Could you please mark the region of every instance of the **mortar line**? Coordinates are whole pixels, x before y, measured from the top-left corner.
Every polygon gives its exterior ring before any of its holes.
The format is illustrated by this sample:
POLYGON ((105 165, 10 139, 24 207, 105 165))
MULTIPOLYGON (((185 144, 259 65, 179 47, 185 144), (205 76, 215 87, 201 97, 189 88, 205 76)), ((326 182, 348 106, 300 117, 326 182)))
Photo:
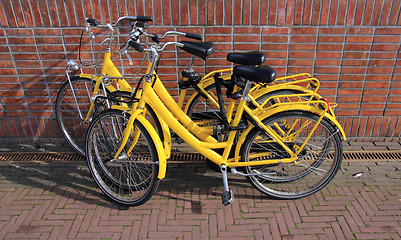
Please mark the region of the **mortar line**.
MULTIPOLYGON (((336 92, 335 97, 335 102, 337 102, 338 98, 339 87, 340 83, 341 73, 343 65, 345 50, 346 43, 348 34, 348 27, 345 27, 344 40, 343 44, 342 49, 341 57, 339 70, 337 80, 336 92)), ((334 112, 336 112, 336 108, 335 107, 334 112)))
POLYGON ((304 26, 304 22, 305 10, 305 0, 303 0, 302 3, 301 19, 301 23, 300 26, 304 26))
POLYGON ((375 27, 372 36, 372 40, 369 52, 368 60, 367 63, 364 77, 363 86, 362 90, 360 103, 358 113, 359 116, 361 111, 365 90, 365 89, 367 78, 368 73, 369 69, 370 60, 371 60, 372 51, 374 43, 374 37, 376 32, 376 28, 375 27))
MULTIPOLYGON (((11 55, 11 59, 13 63, 14 67, 15 72, 16 71, 18 82, 19 85, 23 94, 23 98, 25 103, 25 105, 29 119, 31 119, 31 115, 30 111, 28 107, 28 103, 26 98, 25 89, 22 84, 20 76, 18 73, 18 69, 15 60, 14 55, 9 43, 10 43, 9 38, 7 31, 4 31, 4 35, 6 39, 7 44, 11 55)), ((4 108, 3 108, 5 119, 5 121, 9 129, 10 137, 12 134, 11 129, 9 124, 7 118, 11 120, 12 119, 8 118, 6 112, 4 108)), ((31 131, 33 131, 31 124, 30 125, 31 131)), ((34 32, 33 29, 32 32, 34 32)))
POLYGON ((326 25, 329 26, 330 26, 331 9, 332 1, 332 0, 330 0, 329 5, 328 13, 326 25))
POLYGON ((394 57, 394 62, 392 71, 389 84, 387 91, 385 103, 383 110, 383 117, 385 113, 386 112, 388 103, 388 99, 390 94, 391 87, 395 73, 395 71, 397 64, 398 60, 398 56, 400 52, 401 46, 401 38, 400 36, 398 48, 396 52, 395 59, 394 57))
POLYGON ((336 17, 334 18, 336 18, 334 26, 336 26, 337 28, 338 24, 338 19, 340 10, 340 6, 341 0, 339 0, 337 4, 337 8, 336 17))
MULTIPOLYGON (((7 23, 8 27, 10 27, 10 24, 8 15, 6 11, 4 10, 6 9, 4 3, 4 1, 1 1, 2 6, 3 8, 7 23)), ((4 28, 6 27, 5 25, 4 28)))
MULTIPOLYGON (((39 47, 36 34, 35 31, 31 31, 33 32, 33 36, 35 43, 35 45, 38 56, 43 76, 43 80, 44 80, 47 92, 48 97, 51 101, 51 96, 48 81, 46 75, 46 73, 43 64, 43 60, 41 56, 39 47)), ((55 117, 54 112, 55 114, 54 104, 53 106, 52 101, 49 102, 51 102, 51 106, 53 115, 53 117, 55 117)), ((62 42, 63 40, 63 32, 61 28, 60 30, 62 37, 62 42)))
POLYGON ((45 4, 47 9, 47 13, 49 20, 51 28, 52 27, 55 27, 53 25, 52 16, 51 16, 49 7, 48 0, 45 0, 45 4))
MULTIPOLYGON (((378 27, 379 26, 381 25, 381 21, 383 16, 384 5, 386 1, 383 1, 382 3, 380 15, 378 23, 378 27)), ((390 13, 391 11, 391 6, 390 8, 390 13)), ((389 14, 388 17, 390 14, 389 12, 389 14)))
POLYGON ((54 3, 56 7, 57 11, 56 9, 57 18, 59 23, 59 27, 62 27, 63 25, 60 17, 59 8, 57 2, 58 1, 54 1, 54 3))
POLYGON ((376 0, 374 0, 373 5, 372 12, 371 10, 371 15, 370 19, 369 26, 372 26, 373 17, 376 6, 376 0))
POLYGON ((24 12, 21 2, 21 0, 18 0, 18 2, 22 12, 22 15, 24 22, 25 27, 28 27, 27 24, 26 18, 24 12))
POLYGON ((75 1, 72 1, 73 7, 75 18, 76 26, 79 26, 78 18, 77 13, 76 4, 75 6, 75 1))
MULTIPOLYGON (((20 27, 20 24, 18 20, 17 15, 15 12, 14 5, 13 6, 13 1, 10 1, 10 4, 14 19, 15 19, 17 27, 20 27)), ((5 8, 4 9, 5 11, 5 8)))

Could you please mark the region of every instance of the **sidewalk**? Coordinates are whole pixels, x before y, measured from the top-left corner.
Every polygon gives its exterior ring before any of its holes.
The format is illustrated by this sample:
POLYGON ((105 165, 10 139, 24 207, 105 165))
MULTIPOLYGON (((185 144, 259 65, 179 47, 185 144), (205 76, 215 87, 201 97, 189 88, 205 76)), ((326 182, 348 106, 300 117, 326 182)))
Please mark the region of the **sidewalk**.
POLYGON ((167 177, 162 180, 155 196, 147 203, 139 207, 123 208, 112 203, 102 194, 93 181, 88 170, 85 162, 0 162, 0 239, 37 239, 95 238, 108 239, 156 239, 273 239, 401 239, 401 161, 361 161, 352 160, 343 162, 342 168, 330 185, 314 195, 301 199, 289 201, 270 200, 251 187, 243 177, 229 175, 229 183, 235 195, 235 202, 226 208, 221 203, 220 195, 223 190, 220 174, 210 171, 204 163, 190 164, 168 164, 167 177), (358 172, 363 172, 362 176, 355 178, 351 175, 358 172))

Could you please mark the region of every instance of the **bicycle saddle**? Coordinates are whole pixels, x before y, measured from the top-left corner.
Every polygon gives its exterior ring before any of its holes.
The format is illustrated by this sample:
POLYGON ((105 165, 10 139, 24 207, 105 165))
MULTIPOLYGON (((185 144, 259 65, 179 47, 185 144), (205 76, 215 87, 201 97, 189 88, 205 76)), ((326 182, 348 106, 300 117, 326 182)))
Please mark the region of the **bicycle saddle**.
POLYGON ((275 80, 276 75, 276 71, 272 68, 269 66, 250 67, 248 66, 235 66, 233 69, 233 75, 240 77, 242 77, 251 81, 261 83, 269 83, 275 80))
POLYGON ((231 53, 227 55, 227 60, 234 63, 246 66, 251 66, 260 65, 265 62, 266 58, 264 54, 262 52, 258 51, 250 51, 252 52, 242 53, 231 53))
POLYGON ((198 42, 184 41, 179 42, 181 43, 185 46, 180 47, 180 48, 189 53, 197 56, 202 58, 204 60, 210 55, 214 53, 215 52, 215 48, 213 42, 198 42))

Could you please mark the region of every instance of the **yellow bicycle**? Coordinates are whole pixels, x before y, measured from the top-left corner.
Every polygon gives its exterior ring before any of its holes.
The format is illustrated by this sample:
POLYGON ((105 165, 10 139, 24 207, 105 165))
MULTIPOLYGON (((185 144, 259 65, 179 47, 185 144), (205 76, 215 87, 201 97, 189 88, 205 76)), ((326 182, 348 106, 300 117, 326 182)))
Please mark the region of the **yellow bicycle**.
MULTIPOLYGON (((94 36, 92 29, 95 28, 109 31, 109 35, 100 45, 106 45, 103 56, 103 60, 99 61, 102 51, 102 46, 94 63, 88 64, 77 64, 74 60, 69 60, 66 69, 68 80, 63 84, 58 93, 55 106, 58 123, 62 134, 72 148, 85 157, 85 136, 90 122, 93 117, 94 107, 93 98, 101 94, 106 96, 117 91, 125 96, 130 96, 133 90, 127 81, 127 77, 121 74, 112 61, 113 47, 115 43, 116 30, 122 22, 129 21, 135 28, 142 31, 147 28, 147 22, 152 20, 151 17, 143 16, 136 17, 126 16, 118 19, 115 24, 109 24, 101 25, 96 19, 86 19, 84 31, 90 36, 94 36), (95 69, 100 63, 102 67, 100 73, 90 74, 82 72, 82 67, 90 67, 95 69), (81 73, 77 74, 80 69, 81 73)), ((231 68, 214 71, 201 78, 199 74, 192 69, 193 55, 187 68, 182 72, 183 80, 179 82, 180 92, 178 104, 188 116, 200 125, 216 125, 222 122, 218 113, 219 107, 217 100, 216 88, 213 76, 218 73, 227 85, 232 88, 231 74, 233 69, 231 68), (185 104, 185 99, 188 87, 192 87, 196 90, 185 104)), ((318 99, 322 98, 316 94, 319 87, 319 81, 308 74, 304 73, 275 79, 274 85, 267 88, 261 84, 257 84, 251 88, 250 92, 259 103, 274 95, 301 93, 313 93, 318 99)), ((195 34, 170 31, 162 36, 153 35, 152 37, 161 40, 167 35, 176 34, 199 40, 202 36, 195 34)), ((259 51, 245 54, 249 57, 262 57, 263 59, 254 64, 246 59, 241 61, 241 64, 254 65, 263 63, 264 59, 259 51)), ((126 51, 130 40, 130 38, 121 50, 131 63, 131 59, 126 51)), ((160 126, 154 113, 149 109, 149 113, 156 122, 156 127, 160 133, 160 126)), ((101 110, 110 107, 109 101, 104 101, 101 110)), ((270 100, 261 106, 269 105, 274 101, 270 100)), ((230 56, 235 58, 235 53, 230 56)))
MULTIPOLYGON (((149 34, 142 29, 133 28, 129 45, 139 51, 143 51, 150 54, 147 70, 131 99, 132 106, 114 105, 109 109, 101 112, 90 124, 86 138, 86 156, 89 168, 95 181, 103 192, 113 200, 121 204, 137 206, 148 201, 155 192, 161 179, 165 177, 167 160, 170 155, 171 129, 183 140, 201 154, 219 166, 222 174, 224 189, 222 201, 225 206, 233 202, 233 194, 228 185, 227 171, 230 167, 231 173, 243 175, 257 189, 267 195, 282 199, 292 199, 307 196, 318 191, 328 184, 338 171, 342 157, 342 147, 341 138, 346 138, 340 125, 336 120, 329 103, 313 91, 293 92, 288 84, 275 88, 281 91, 257 101, 255 92, 250 94, 253 83, 264 85, 273 82, 275 75, 275 70, 267 66, 252 67, 239 65, 234 67, 229 79, 218 73, 213 75, 216 93, 214 104, 218 104, 219 125, 198 124, 191 119, 169 94, 155 71, 161 54, 169 45, 177 46, 187 52, 204 59, 210 54, 214 44, 207 42, 192 42, 188 41, 159 43, 158 39, 144 48, 140 43, 140 35, 155 39, 155 34, 149 34), (145 116, 149 109, 154 112, 161 126, 162 133, 158 133, 145 116), (229 86, 229 99, 224 100, 221 90, 223 85, 229 86), (162 143, 160 136, 164 139, 162 143)), ((238 64, 243 60, 261 62, 261 58, 244 54, 237 54, 229 60, 238 64)), ((100 101, 106 97, 97 96, 95 102, 100 101)), ((169 34, 181 34, 176 31, 169 34)))
MULTIPOLYGON (((56 116, 61 132, 64 137, 73 149, 81 155, 85 157, 85 136, 90 122, 93 117, 94 109, 93 98, 99 95, 104 96, 118 92, 118 95, 129 96, 133 90, 127 81, 127 77, 122 75, 113 62, 112 57, 114 46, 117 36, 116 32, 121 22, 129 22, 138 29, 147 29, 147 22, 153 19, 147 16, 140 16, 136 17, 128 16, 119 18, 114 24, 107 24, 101 25, 98 20, 87 18, 85 21, 85 27, 82 31, 79 48, 79 57, 81 53, 82 36, 84 32, 88 33, 91 40, 95 35, 91 29, 107 30, 110 34, 101 42, 98 55, 93 63, 82 62, 80 57, 80 65, 73 60, 69 60, 66 69, 68 80, 60 87, 55 104, 56 116), (96 72, 95 74, 82 73, 82 67, 93 68, 96 72), (101 65, 101 70, 98 74, 97 69, 98 65, 101 65), (101 62, 99 60, 103 52, 103 58, 101 62), (106 45, 104 52, 102 50, 104 45, 106 45)), ((126 43, 120 50, 121 54, 125 54, 132 65, 132 60, 126 51, 128 46, 126 43)), ((187 33, 186 36, 190 38, 201 39, 199 35, 187 33)), ((110 107, 111 103, 106 100, 103 104, 102 108, 110 107)), ((94 51, 93 40, 90 48, 94 51)), ((131 79, 136 79, 136 76, 131 79)))

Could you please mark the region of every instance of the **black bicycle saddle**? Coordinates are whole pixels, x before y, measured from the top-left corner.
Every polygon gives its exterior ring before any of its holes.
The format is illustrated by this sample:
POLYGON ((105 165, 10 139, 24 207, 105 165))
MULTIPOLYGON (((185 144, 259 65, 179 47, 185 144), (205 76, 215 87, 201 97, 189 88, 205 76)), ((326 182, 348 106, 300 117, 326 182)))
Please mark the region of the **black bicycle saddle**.
POLYGON ((262 52, 258 51, 250 51, 252 52, 242 53, 231 53, 227 55, 227 60, 234 63, 246 66, 253 66, 260 65, 265 62, 266 58, 264 54, 262 52))
POLYGON ((242 77, 251 81, 261 83, 269 83, 274 81, 276 77, 276 71, 272 68, 269 66, 260 66, 256 67, 242 66, 235 66, 233 69, 233 75, 240 77, 242 77))
POLYGON ((182 48, 181 46, 180 48, 189 53, 197 56, 202 58, 204 60, 210 55, 214 53, 215 52, 215 48, 213 42, 198 42, 184 41, 179 42, 183 44, 182 48))

